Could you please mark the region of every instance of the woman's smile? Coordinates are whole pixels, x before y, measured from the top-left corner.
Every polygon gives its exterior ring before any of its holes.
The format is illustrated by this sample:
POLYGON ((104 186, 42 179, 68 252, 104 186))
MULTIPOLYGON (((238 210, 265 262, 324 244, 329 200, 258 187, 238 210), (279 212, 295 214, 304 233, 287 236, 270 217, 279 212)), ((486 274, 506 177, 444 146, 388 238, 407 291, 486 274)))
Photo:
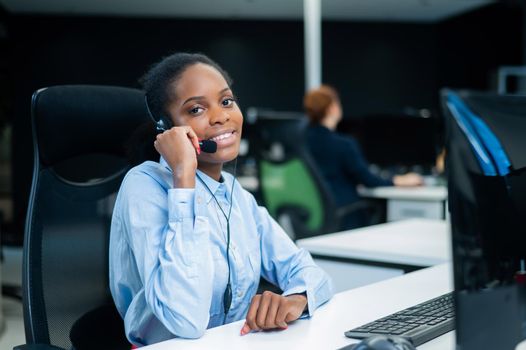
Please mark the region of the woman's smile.
POLYGON ((215 142, 216 142, 218 148, 223 148, 228 147, 236 143, 238 133, 234 130, 233 129, 229 130, 223 131, 208 139, 215 142))

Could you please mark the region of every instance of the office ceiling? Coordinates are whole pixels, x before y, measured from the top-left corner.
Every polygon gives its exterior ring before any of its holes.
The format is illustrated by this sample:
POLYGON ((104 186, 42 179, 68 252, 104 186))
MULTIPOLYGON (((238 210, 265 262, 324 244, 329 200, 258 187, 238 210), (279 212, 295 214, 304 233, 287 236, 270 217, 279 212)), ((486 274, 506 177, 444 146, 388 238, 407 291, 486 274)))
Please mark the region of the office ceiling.
MULTIPOLYGON (((0 0, 0 4, 10 13, 19 14, 97 15, 112 16, 194 18, 249 19, 301 19, 303 11, 303 0, 297 0, 0 0)), ((324 19, 331 20, 376 21, 402 21, 435 22, 497 1, 495 0, 322 0, 322 14, 324 19)))

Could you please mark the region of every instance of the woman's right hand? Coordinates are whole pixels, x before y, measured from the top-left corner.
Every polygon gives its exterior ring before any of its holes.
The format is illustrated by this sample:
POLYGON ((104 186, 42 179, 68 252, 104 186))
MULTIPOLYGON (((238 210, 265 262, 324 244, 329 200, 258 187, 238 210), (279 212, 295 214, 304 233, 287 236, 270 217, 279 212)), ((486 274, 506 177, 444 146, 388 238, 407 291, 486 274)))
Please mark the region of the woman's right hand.
POLYGON ((200 153, 198 138, 192 128, 188 126, 177 126, 165 131, 157 136, 154 144, 155 148, 166 161, 172 170, 175 188, 195 188, 195 177, 197 166, 197 157, 196 153, 200 153))
POLYGON ((397 175, 393 177, 393 182, 395 186, 406 187, 410 187, 419 186, 423 185, 423 178, 419 174, 413 173, 408 173, 404 175, 397 175))

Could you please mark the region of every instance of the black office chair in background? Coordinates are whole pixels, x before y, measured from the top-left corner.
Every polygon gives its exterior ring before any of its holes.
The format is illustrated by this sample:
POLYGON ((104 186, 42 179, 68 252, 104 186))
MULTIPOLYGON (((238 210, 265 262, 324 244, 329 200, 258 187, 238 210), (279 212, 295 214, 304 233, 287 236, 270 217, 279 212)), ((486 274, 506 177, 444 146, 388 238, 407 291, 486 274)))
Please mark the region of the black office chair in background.
POLYGON ((130 137, 140 125, 148 125, 149 119, 145 109, 143 94, 140 90, 108 86, 69 85, 49 87, 35 92, 32 101, 32 117, 34 149, 34 172, 25 231, 23 273, 24 320, 27 344, 14 349, 42 349, 59 347, 65 349, 129 349, 130 345, 125 338, 123 323, 113 304, 108 285, 108 251, 110 224, 114 200, 122 179, 130 166, 126 145, 130 137), (36 346, 43 343, 49 346, 36 346))
POLYGON ((304 139, 305 128, 308 122, 306 118, 286 118, 277 116, 271 117, 259 118, 253 127, 257 136, 253 142, 256 149, 261 197, 270 214, 279 222, 293 239, 299 239, 340 231, 346 216, 361 210, 371 211, 376 210, 376 206, 365 200, 357 202, 342 208, 338 208, 328 185, 308 152, 304 139))

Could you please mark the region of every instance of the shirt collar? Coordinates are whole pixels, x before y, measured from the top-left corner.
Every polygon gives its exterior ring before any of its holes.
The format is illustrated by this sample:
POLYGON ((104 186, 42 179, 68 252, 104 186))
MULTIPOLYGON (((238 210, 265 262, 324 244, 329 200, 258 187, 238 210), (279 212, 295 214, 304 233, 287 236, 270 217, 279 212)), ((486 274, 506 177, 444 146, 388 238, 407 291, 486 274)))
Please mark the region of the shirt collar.
MULTIPOLYGON (((229 178, 224 171, 221 175, 223 182, 219 182, 215 180, 198 169, 197 168, 197 173, 206 185, 206 186, 196 177, 196 188, 203 192, 206 199, 207 205, 213 197, 210 191, 215 195, 217 199, 224 198, 229 200, 230 195, 231 191, 232 181, 228 181, 229 178), (207 185, 210 190, 209 192, 206 187, 207 185)), ((165 159, 161 155, 159 163, 171 172, 173 172, 165 159)))
POLYGON ((207 204, 212 200, 212 196, 211 192, 215 195, 218 200, 223 198, 227 199, 227 194, 228 190, 224 176, 222 174, 223 182, 219 182, 210 177, 203 172, 198 169, 196 179, 196 187, 201 186, 203 191, 206 195, 207 201, 206 199, 207 204), (204 181, 202 183, 197 177, 197 176, 204 181))

